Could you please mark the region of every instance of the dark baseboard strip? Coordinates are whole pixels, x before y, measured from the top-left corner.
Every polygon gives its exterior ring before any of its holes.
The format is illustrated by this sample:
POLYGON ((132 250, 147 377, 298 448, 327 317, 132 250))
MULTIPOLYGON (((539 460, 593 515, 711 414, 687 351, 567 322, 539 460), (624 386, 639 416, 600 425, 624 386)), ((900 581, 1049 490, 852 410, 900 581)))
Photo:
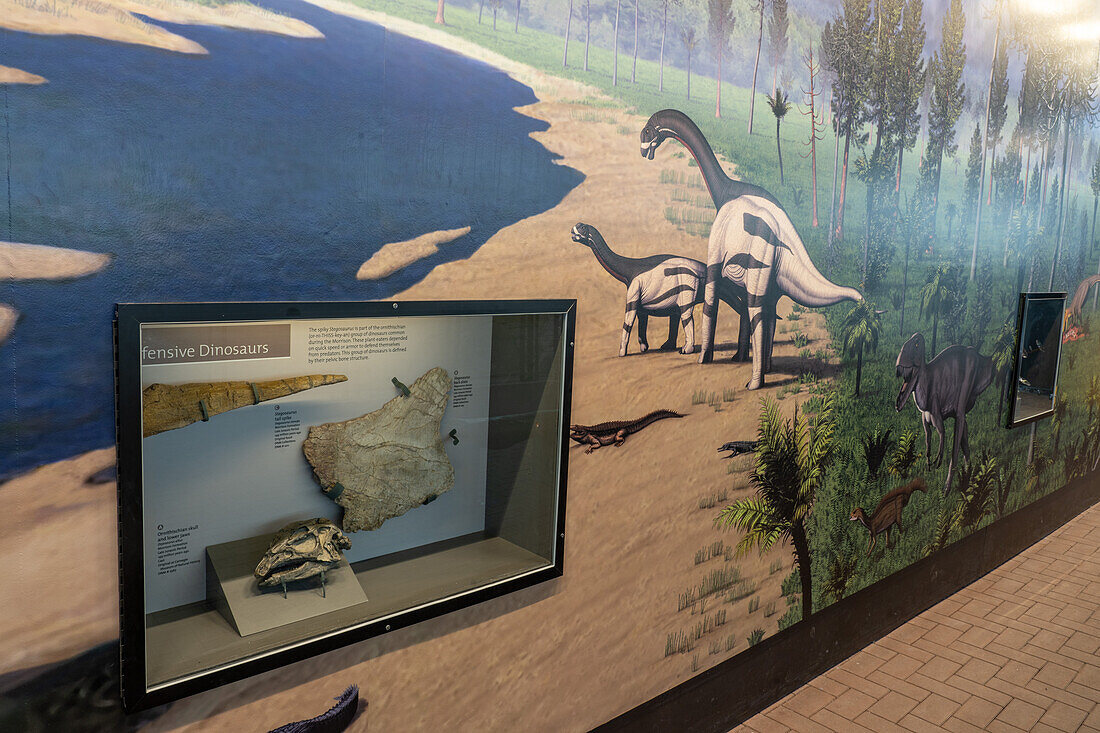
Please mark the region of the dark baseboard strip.
POLYGON ((800 622, 596 728, 599 733, 678 730, 725 733, 791 692, 1026 549, 1094 504, 1100 496, 1100 473, 1081 478, 945 548, 820 611, 807 622, 800 622))

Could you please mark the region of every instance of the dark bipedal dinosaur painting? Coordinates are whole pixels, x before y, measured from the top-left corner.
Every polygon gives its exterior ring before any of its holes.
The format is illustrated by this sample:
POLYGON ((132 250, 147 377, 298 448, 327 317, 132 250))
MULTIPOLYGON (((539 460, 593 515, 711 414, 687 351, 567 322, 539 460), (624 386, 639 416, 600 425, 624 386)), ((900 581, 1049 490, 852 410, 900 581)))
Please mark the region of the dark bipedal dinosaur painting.
POLYGON ((717 303, 720 287, 732 284, 745 299, 753 358, 752 376, 746 388, 757 389, 764 385, 764 375, 770 370, 778 301, 784 294, 803 307, 823 307, 847 300, 860 301, 863 297, 857 290, 836 285, 825 278, 814 266, 794 225, 776 198, 762 187, 729 178, 723 170, 711 147, 696 125, 684 114, 675 110, 662 110, 651 117, 641 132, 641 155, 652 160, 656 149, 665 139, 674 138, 686 146, 697 162, 717 211, 709 239, 703 300, 703 329, 700 363, 712 362, 717 320, 717 303))
POLYGON ((945 495, 949 492, 959 451, 969 466, 970 451, 966 415, 974 406, 978 398, 993 381, 993 367, 991 358, 982 355, 973 347, 954 345, 947 347, 930 361, 925 362, 925 339, 921 333, 914 333, 903 346, 896 361, 896 374, 903 382, 896 403, 896 410, 900 413, 911 395, 920 413, 924 434, 927 460, 929 467, 941 465, 944 451, 945 420, 952 417, 955 421, 954 438, 943 491, 945 495), (933 427, 938 435, 938 446, 934 465, 931 455, 930 440, 933 427))
MULTIPOLYGON (((686 257, 664 254, 640 258, 630 258, 614 253, 596 227, 578 222, 571 231, 571 239, 590 248, 603 268, 627 287, 625 313, 619 355, 626 357, 630 333, 636 319, 640 350, 645 353, 649 348, 647 337, 647 324, 649 316, 669 316, 668 338, 660 350, 672 350, 676 348, 679 323, 684 324, 685 344, 679 351, 690 355, 695 349, 693 307, 702 302, 705 267, 702 262, 686 257)), ((724 287, 718 297, 742 315, 743 339, 747 344, 748 332, 744 297, 732 287, 724 287)))
POLYGON ((685 415, 669 410, 657 410, 635 420, 615 421, 588 426, 575 424, 570 426, 570 438, 580 444, 589 446, 585 451, 586 455, 603 446, 613 445, 617 447, 623 445, 629 435, 638 432, 656 421, 668 418, 681 418, 685 415))
POLYGON ((901 522, 902 512, 914 491, 926 492, 926 482, 922 478, 917 478, 912 481, 887 493, 879 502, 869 517, 862 507, 856 507, 851 511, 850 520, 858 522, 869 531, 870 538, 866 554, 871 554, 876 544, 878 534, 886 533, 886 546, 891 547, 890 533, 891 529, 896 527, 899 534, 902 530, 901 522))

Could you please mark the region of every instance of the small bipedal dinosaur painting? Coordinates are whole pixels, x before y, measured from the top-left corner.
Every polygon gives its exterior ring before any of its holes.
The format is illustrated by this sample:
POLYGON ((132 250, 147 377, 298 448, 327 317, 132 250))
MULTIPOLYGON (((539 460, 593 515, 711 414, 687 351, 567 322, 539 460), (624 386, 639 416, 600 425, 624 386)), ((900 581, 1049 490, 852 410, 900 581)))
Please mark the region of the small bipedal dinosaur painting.
MULTIPOLYGON (((641 353, 648 351, 647 324, 649 316, 669 316, 668 337, 660 350, 675 350, 677 345, 678 324, 683 323, 686 342, 680 351, 685 354, 691 354, 695 349, 693 307, 702 302, 705 267, 702 262, 686 257, 664 254, 640 258, 631 258, 620 255, 612 250, 596 227, 580 222, 571 229, 571 239, 590 248, 600 264, 608 273, 627 286, 625 313, 619 352, 620 357, 627 355, 630 334, 636 320, 641 353)), ((741 314, 747 313, 744 298, 732 288, 723 287, 717 296, 741 314)), ((747 353, 748 331, 747 320, 742 316, 742 334, 739 340, 747 353)))
POLYGON ((632 420, 607 422, 589 426, 581 425, 571 425, 569 434, 571 439, 580 444, 589 446, 585 451, 586 455, 601 447, 611 445, 622 446, 629 435, 638 432, 656 421, 667 418, 681 418, 686 416, 670 410, 657 410, 641 418, 632 420))
POLYGON ((890 534, 891 529, 896 527, 899 534, 902 530, 900 522, 903 510, 914 491, 926 491, 926 484, 923 479, 917 478, 905 485, 894 489, 885 495, 880 501, 870 516, 860 507, 856 507, 851 511, 850 520, 859 522, 870 532, 870 539, 866 554, 870 555, 876 544, 876 539, 879 534, 885 533, 887 547, 891 547, 890 534))
POLYGON ((681 142, 695 158, 717 210, 709 239, 703 302, 703 330, 700 363, 712 362, 717 318, 717 302, 720 284, 730 283, 743 293, 746 303, 753 358, 752 375, 746 388, 757 389, 764 385, 764 374, 769 370, 776 322, 776 303, 785 295, 804 307, 823 307, 847 300, 860 301, 863 297, 857 290, 832 283, 818 271, 809 257, 798 233, 785 211, 774 196, 762 187, 732 179, 726 175, 709 144, 696 125, 682 112, 670 109, 654 113, 641 132, 641 155, 652 160, 655 150, 665 139, 672 138, 681 142))
POLYGON ((903 345, 896 362, 896 374, 903 382, 896 403, 896 411, 900 413, 911 395, 920 413, 923 428, 928 466, 941 466, 943 457, 946 419, 953 418, 955 423, 953 444, 943 491, 945 495, 949 492, 959 451, 968 466, 970 453, 966 415, 974 406, 981 393, 993 382, 992 359, 982 355, 973 347, 958 345, 948 346, 929 362, 925 362, 925 339, 921 333, 916 333, 903 345), (934 465, 931 455, 930 445, 931 431, 934 427, 938 437, 938 447, 934 465))

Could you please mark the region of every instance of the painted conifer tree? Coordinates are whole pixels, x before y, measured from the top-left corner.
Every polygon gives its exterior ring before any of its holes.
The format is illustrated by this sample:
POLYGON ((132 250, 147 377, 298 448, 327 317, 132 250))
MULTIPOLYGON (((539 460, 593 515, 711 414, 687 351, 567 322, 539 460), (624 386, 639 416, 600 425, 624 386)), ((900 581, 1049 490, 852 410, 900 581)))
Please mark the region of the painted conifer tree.
POLYGON ((1096 222, 1097 206, 1100 201, 1100 154, 1096 158, 1091 170, 1090 183, 1090 188, 1094 195, 1094 206, 1093 210, 1091 230, 1089 239, 1091 248, 1095 246, 1095 236, 1096 222))
POLYGON ((662 27, 659 60, 659 81, 658 90, 663 93, 663 74, 665 54, 665 48, 668 26, 668 12, 670 4, 675 3, 679 4, 680 0, 662 0, 662 27))
POLYGON ((778 70, 785 56, 788 44, 788 37, 789 21, 787 9, 787 0, 771 0, 771 7, 772 11, 768 19, 768 31, 769 35, 771 59, 773 66, 773 76, 772 95, 775 96, 777 86, 778 70))
POLYGON ((1081 53, 1081 49, 1075 49, 1062 57, 1065 66, 1063 80, 1060 91, 1063 139, 1059 199, 1058 233, 1051 265, 1048 287, 1053 289, 1065 232, 1065 213, 1069 150, 1071 146, 1070 134, 1077 125, 1094 120, 1097 116, 1096 97, 1097 91, 1095 61, 1090 53, 1081 53))
POLYGON ((634 31, 633 60, 631 82, 636 83, 637 62, 638 56, 639 29, 640 7, 640 0, 634 0, 634 31))
POLYGON ((823 32, 823 47, 832 53, 829 63, 835 74, 834 86, 839 103, 837 111, 839 126, 838 134, 843 134, 845 138, 834 237, 842 240, 851 137, 858 133, 863 120, 863 107, 865 102, 867 69, 869 65, 871 40, 871 0, 843 0, 842 10, 826 28, 830 37, 828 42, 823 32))
POLYGON ((563 68, 567 68, 568 64, 568 52, 570 39, 571 21, 573 13, 573 0, 568 0, 568 5, 567 20, 564 43, 563 60, 563 68))
POLYGON ((612 80, 613 86, 617 86, 618 53, 619 25, 621 6, 621 0, 616 0, 613 39, 613 75, 612 80))
POLYGON ((729 44, 729 38, 735 23, 732 7, 731 0, 708 0, 708 34, 712 50, 717 62, 717 83, 715 117, 721 118, 721 103, 723 60, 729 44))
POLYGON ((935 53, 932 63, 932 91, 930 100, 928 144, 925 155, 930 164, 934 210, 938 209, 939 195, 943 157, 955 151, 955 128, 966 101, 966 87, 961 78, 966 60, 966 47, 963 41, 965 17, 960 0, 951 0, 948 10, 943 19, 941 44, 935 53))
POLYGON ((698 42, 694 28, 689 26, 681 30, 680 38, 685 48, 687 59, 687 99, 690 100, 691 66, 692 56, 698 42))
POLYGON ((894 189, 896 207, 900 196, 904 154, 915 146, 920 132, 920 117, 919 106, 925 82, 926 72, 923 50, 926 38, 926 32, 923 20, 923 0, 909 0, 904 4, 900 31, 895 52, 894 77, 888 89, 890 113, 890 136, 897 153, 897 160, 894 189))
MULTIPOLYGON (((998 0, 993 7, 996 17, 996 29, 990 75, 985 97, 985 135, 982 147, 982 155, 978 174, 979 186, 983 185, 986 170, 990 168, 990 204, 992 197, 993 176, 992 171, 992 161, 987 166, 987 156, 995 160, 995 155, 989 156, 990 149, 995 149, 1006 114, 1005 99, 1007 92, 1006 72, 1007 68, 1007 51, 1001 47, 1001 10, 1002 2, 998 0), (998 70, 1001 77, 998 81, 998 70)), ((975 220, 969 278, 972 282, 976 276, 977 254, 981 232, 982 208, 982 195, 980 191, 975 203, 975 220)))
MULTIPOLYGON (((1008 63, 1008 53, 1007 44, 1000 44, 993 68, 993 77, 989 92, 989 102, 990 106, 988 128, 988 155, 990 161, 996 161, 996 153, 1007 118, 1007 101, 1009 86, 1007 73, 1008 63)), ((990 184, 987 190, 987 205, 991 205, 993 201, 993 177, 990 175, 990 184)))
POLYGON ((898 75, 896 64, 904 0, 876 0, 873 7, 869 40, 869 54, 870 64, 867 70, 866 100, 863 110, 864 119, 873 129, 874 143, 870 158, 861 159, 861 176, 866 182, 866 204, 862 274, 865 284, 868 280, 868 270, 872 228, 879 228, 883 223, 877 215, 881 188, 893 165, 886 159, 892 155, 888 124, 892 115, 891 103, 895 98, 890 92, 898 75))
POLYGON ((585 38, 584 67, 584 71, 589 71, 589 54, 591 34, 591 0, 585 0, 585 23, 586 27, 585 38))
POLYGON ((971 216, 975 211, 979 203, 981 181, 980 181, 982 161, 982 138, 980 125, 976 122, 970 144, 965 177, 965 195, 966 213, 971 216))
POLYGON ((762 44, 764 21, 765 0, 756 0, 753 9, 758 15, 758 40, 753 72, 752 83, 750 89, 750 105, 748 125, 748 134, 751 135, 753 131, 755 97, 757 92, 757 78, 762 44))
POLYGON ((816 142, 822 139, 820 132, 822 125, 822 121, 817 110, 816 99, 819 93, 815 85, 819 70, 814 61, 813 50, 811 45, 806 62, 810 81, 809 90, 803 89, 803 93, 808 97, 807 107, 803 114, 808 116, 811 124, 810 137, 808 143, 810 148, 809 155, 811 159, 812 227, 818 227, 818 203, 816 174, 817 170, 816 161, 816 142))

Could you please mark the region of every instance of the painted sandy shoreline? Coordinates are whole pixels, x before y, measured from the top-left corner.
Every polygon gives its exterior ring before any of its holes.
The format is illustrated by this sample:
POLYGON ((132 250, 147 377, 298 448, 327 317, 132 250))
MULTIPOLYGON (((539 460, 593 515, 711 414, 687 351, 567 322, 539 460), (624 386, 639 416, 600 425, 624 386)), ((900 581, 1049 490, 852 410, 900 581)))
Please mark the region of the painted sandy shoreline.
POLYGON ((34 85, 43 84, 47 81, 44 77, 19 69, 7 66, 0 65, 0 84, 23 84, 34 85))
POLYGON ((232 2, 217 7, 179 0, 98 0, 92 3, 81 0, 0 0, 0 27, 18 31, 46 35, 80 35, 118 42, 142 45, 188 54, 206 54, 206 49, 196 42, 139 18, 134 14, 140 14, 156 20, 178 24, 211 25, 242 30, 258 31, 300 38, 323 38, 321 32, 304 22, 248 3, 232 2))
MULTIPOLYGON (((598 226, 614 250, 635 257, 670 251, 704 259, 707 240, 686 235, 662 217, 673 187, 660 181, 663 168, 691 175, 687 160, 664 148, 652 162, 638 155, 638 135, 645 118, 612 109, 593 110, 578 100, 602 98, 598 91, 490 53, 445 32, 329 0, 311 0, 323 8, 372 22, 494 65, 533 89, 538 101, 520 110, 550 125, 532 136, 586 178, 555 207, 498 231, 468 259, 443 265, 397 297, 408 299, 576 298, 578 302, 572 421, 582 423, 631 418, 662 407, 688 414, 684 420, 662 422, 631 437, 626 445, 586 455, 578 448, 570 453, 564 578, 178 702, 144 730, 268 729, 304 717, 301 712, 326 709, 332 696, 349 684, 359 684, 373 729, 513 730, 519 720, 528 731, 586 730, 690 677, 692 654, 664 657, 665 637, 701 622, 701 616, 677 611, 677 594, 698 582, 721 561, 695 565, 692 557, 700 547, 721 539, 732 545, 738 537, 712 528, 715 509, 699 509, 700 498, 727 488, 730 500, 747 495, 751 458, 736 459, 733 472, 715 450, 723 441, 755 437, 759 398, 794 378, 798 351, 788 333, 777 333, 775 356, 779 370, 765 391, 744 392, 751 366, 722 359, 704 367, 678 353, 638 353, 634 338, 628 358, 617 357, 624 291, 568 233, 579 220, 598 226), (716 410, 691 398, 698 391, 721 393, 735 386, 735 399, 716 410)), ((93 549, 80 574, 69 574, 63 556, 44 552, 20 583, 54 576, 77 586, 71 598, 20 599, 28 618, 45 613, 49 622, 22 626, 0 637, 0 655, 6 670, 59 661, 112 637, 116 581, 114 484, 91 487, 84 479, 111 459, 109 448, 45 467, 0 486, 0 506, 32 532, 0 545, 0 560, 23 553, 20 539, 55 543, 58 532, 81 531, 93 549), (94 591, 102 602, 86 602, 94 591)), ((744 602, 729 607, 730 622, 698 644, 699 671, 745 649, 748 634, 765 620, 748 615, 744 602), (707 642, 723 643, 727 635, 737 642, 731 652, 708 655, 707 642)), ((737 561, 744 575, 755 580, 762 604, 784 604, 778 584, 790 569, 790 552, 780 548, 760 558, 754 554, 737 561), (784 572, 770 573, 770 564, 783 560, 784 572)), ((800 322, 814 349, 828 346, 822 315, 806 312, 800 322)), ((733 316, 724 310, 718 342, 727 347, 737 332, 733 316)), ((653 319, 650 341, 660 342, 664 319, 653 319)), ((788 415, 799 397, 780 402, 788 415)), ((776 615, 766 622, 768 635, 775 632, 776 615)))
MULTIPOLYGON (((82 277, 96 273, 109 265, 112 258, 110 254, 96 253, 51 246, 5 242, 0 241, 0 282, 22 280, 65 280, 82 277)), ((0 345, 6 340, 16 325, 19 314, 14 307, 0 302, 0 345)))

